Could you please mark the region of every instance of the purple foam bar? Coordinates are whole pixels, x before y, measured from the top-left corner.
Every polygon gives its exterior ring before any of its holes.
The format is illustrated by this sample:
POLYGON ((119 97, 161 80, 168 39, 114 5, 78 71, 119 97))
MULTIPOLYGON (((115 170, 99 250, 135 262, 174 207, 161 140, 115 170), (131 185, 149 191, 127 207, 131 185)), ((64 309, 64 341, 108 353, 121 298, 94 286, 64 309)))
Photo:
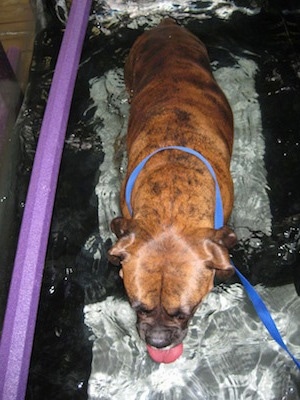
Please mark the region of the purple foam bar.
POLYGON ((19 238, 3 329, 0 347, 0 399, 11 400, 21 400, 25 397, 32 346, 42 278, 57 181, 71 101, 91 4, 91 0, 73 0, 72 6, 60 50, 45 112, 33 167, 19 238))

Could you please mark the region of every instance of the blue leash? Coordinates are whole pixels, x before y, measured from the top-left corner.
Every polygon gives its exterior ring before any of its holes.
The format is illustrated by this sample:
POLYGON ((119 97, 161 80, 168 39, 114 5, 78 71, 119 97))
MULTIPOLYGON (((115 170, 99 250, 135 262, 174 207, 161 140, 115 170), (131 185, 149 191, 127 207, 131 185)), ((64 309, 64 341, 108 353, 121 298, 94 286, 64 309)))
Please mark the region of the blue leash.
POLYGON ((280 333, 270 313, 267 308, 262 299, 250 283, 233 264, 235 271, 243 285, 246 291, 248 296, 252 303, 259 317, 268 331, 271 336, 283 350, 285 350, 294 362, 300 370, 300 361, 296 359, 294 355, 290 351, 287 346, 284 342, 280 333))
MULTIPOLYGON (((215 182, 216 196, 215 221, 215 229, 219 229, 224 225, 223 206, 219 185, 214 170, 208 160, 199 153, 191 148, 179 146, 166 146, 158 149, 142 160, 133 171, 127 182, 125 190, 125 198, 128 209, 132 216, 131 197, 132 191, 136 180, 139 174, 149 159, 159 152, 172 149, 179 150, 194 155, 205 164, 212 176, 215 182)), ((280 333, 271 315, 262 299, 250 283, 235 266, 232 261, 232 264, 236 273, 244 287, 259 317, 265 326, 271 336, 282 349, 286 351, 299 369, 300 369, 300 363, 290 351, 284 342, 280 333)))

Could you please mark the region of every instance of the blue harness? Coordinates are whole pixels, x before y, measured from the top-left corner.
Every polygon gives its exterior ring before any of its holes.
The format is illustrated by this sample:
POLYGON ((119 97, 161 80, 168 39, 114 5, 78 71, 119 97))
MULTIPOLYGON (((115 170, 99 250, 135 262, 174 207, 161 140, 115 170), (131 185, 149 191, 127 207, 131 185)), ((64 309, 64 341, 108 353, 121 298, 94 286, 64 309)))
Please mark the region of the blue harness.
MULTIPOLYGON (((187 147, 177 146, 169 146, 160 148, 153 152, 141 161, 133 171, 128 179, 125 190, 125 197, 127 206, 130 213, 132 216, 131 196, 134 185, 139 174, 149 159, 156 154, 162 151, 176 149, 188 153, 195 156, 205 164, 212 176, 215 182, 215 190, 216 198, 215 202, 216 206, 215 208, 214 225, 215 229, 219 229, 224 226, 223 205, 219 185, 214 171, 211 165, 206 158, 202 156, 199 152, 187 147)), ((232 261, 231 262, 235 271, 246 291, 248 296, 261 320, 272 337, 283 350, 285 350, 292 359, 298 368, 300 369, 300 363, 290 351, 284 342, 280 333, 271 315, 263 301, 252 285, 250 283, 239 271, 234 265, 232 261)))

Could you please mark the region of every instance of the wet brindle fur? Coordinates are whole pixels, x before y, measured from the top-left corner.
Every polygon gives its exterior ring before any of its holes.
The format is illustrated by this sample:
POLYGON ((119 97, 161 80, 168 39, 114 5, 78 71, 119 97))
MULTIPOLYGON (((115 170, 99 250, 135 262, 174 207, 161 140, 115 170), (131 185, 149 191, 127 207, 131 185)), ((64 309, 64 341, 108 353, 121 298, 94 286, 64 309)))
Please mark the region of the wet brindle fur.
POLYGON ((213 77, 206 49, 203 42, 168 18, 155 28, 141 35, 132 48, 125 67, 125 79, 131 102, 130 114, 127 138, 128 168, 121 193, 121 208, 123 216, 113 220, 111 226, 119 239, 109 252, 110 261, 122 265, 121 273, 129 300, 137 314, 139 335, 150 345, 159 348, 180 343, 185 337, 189 321, 202 300, 212 288, 215 275, 224 279, 233 273, 227 250, 236 243, 236 235, 226 226, 218 230, 214 230, 215 188, 213 179, 206 166, 195 156, 176 150, 163 151, 150 158, 138 177, 133 190, 131 200, 133 212, 131 216, 125 202, 124 195, 125 184, 134 167, 144 158, 158 148, 172 145, 189 147, 201 153, 214 168, 220 187, 224 208, 225 224, 229 217, 233 204, 233 185, 229 168, 233 142, 233 117, 228 101, 213 77))

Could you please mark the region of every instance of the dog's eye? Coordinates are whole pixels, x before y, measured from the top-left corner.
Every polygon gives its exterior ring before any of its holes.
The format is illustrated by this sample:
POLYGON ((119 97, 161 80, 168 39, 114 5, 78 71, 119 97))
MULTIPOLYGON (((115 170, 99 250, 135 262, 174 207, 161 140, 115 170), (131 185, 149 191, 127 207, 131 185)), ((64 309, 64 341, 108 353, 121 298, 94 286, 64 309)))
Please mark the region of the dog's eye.
POLYGON ((132 308, 136 311, 136 313, 142 316, 146 316, 150 315, 153 311, 153 310, 146 307, 144 306, 139 303, 137 304, 132 304, 132 308))
POLYGON ((151 310, 143 308, 139 308, 137 311, 138 314, 142 316, 148 316, 154 311, 152 310, 151 310))
POLYGON ((180 313, 176 315, 175 318, 181 320, 185 320, 189 317, 184 314, 180 313))
POLYGON ((189 319, 188 318, 189 316, 184 313, 180 311, 178 311, 175 313, 169 314, 170 317, 174 319, 183 320, 189 319))

